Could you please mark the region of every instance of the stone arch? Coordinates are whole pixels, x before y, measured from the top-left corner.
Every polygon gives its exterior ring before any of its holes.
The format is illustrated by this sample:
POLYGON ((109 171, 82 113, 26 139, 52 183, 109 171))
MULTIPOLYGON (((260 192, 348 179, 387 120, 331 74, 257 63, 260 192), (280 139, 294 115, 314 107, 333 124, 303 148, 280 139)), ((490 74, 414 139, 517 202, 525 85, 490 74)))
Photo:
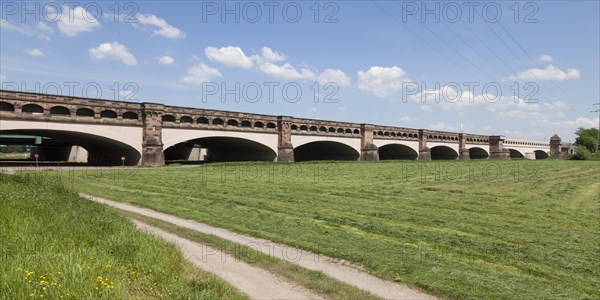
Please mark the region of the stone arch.
POLYGON ((267 128, 270 129, 275 129, 276 127, 275 123, 270 122, 268 123, 267 124, 267 128))
POLYGON ((128 111, 123 113, 123 119, 132 120, 138 120, 139 118, 138 114, 134 112, 130 112, 128 111))
POLYGON ((345 133, 348 134, 352 134, 352 130, 348 128, 348 129, 345 130, 345 133))
POLYGON ((197 120, 197 124, 209 125, 207 124, 209 124, 209 120, 205 117, 199 117, 197 120))
POLYGON ((472 147, 468 149, 469 151, 469 155, 470 159, 485 159, 489 158, 489 153, 485 150, 483 148, 477 147, 472 147))
POLYGON ((258 121, 254 123, 254 127, 257 128, 264 128, 264 123, 263 123, 259 121, 258 121))
POLYGON ((93 117, 95 116, 95 112, 91 109, 85 108, 81 108, 76 111, 76 116, 85 117, 93 117))
POLYGON ((162 119, 162 122, 173 122, 173 124, 176 120, 175 116, 174 115, 166 114, 168 115, 163 115, 161 119, 162 119))
POLYGON ((0 130, 0 134, 5 135, 27 135, 38 136, 49 138, 49 141, 45 143, 37 149, 41 160, 70 161, 71 152, 72 146, 79 146, 87 150, 87 163, 90 165, 122 165, 121 156, 125 156, 125 165, 137 165, 141 159, 141 145, 136 145, 134 136, 136 133, 141 136, 141 131, 137 128, 131 128, 126 130, 129 132, 115 134, 115 129, 107 129, 106 126, 100 126, 90 127, 83 124, 61 124, 53 125, 54 129, 47 129, 45 124, 36 124, 36 122, 30 122, 30 124, 22 125, 17 125, 13 128, 5 130, 0 130), (24 129, 23 125, 29 127, 24 129))
POLYGON ((308 131, 308 127, 305 125, 301 125, 300 128, 301 131, 308 131))
POLYGON ((536 150, 534 151, 535 155, 535 159, 537 160, 542 159, 548 159, 549 157, 548 153, 546 151, 540 150, 536 150))
POLYGON ((317 127, 315 126, 311 126, 310 129, 311 132, 317 132, 317 127))
POLYGON ((525 157, 523 153, 515 149, 509 148, 510 156, 512 158, 523 158, 525 157))
POLYGON ((218 118, 214 118, 212 121, 212 125, 216 125, 220 126, 224 125, 224 121, 222 119, 218 118))
POLYGON ((294 160, 297 161, 326 160, 344 160, 355 161, 359 159, 360 153, 350 146, 339 142, 322 140, 324 141, 314 141, 303 144, 294 148, 294 160))
POLYGON ((241 127, 245 127, 248 128, 252 126, 251 122, 247 120, 243 120, 241 123, 241 127))
MULTIPOLYGON (((206 149, 206 154, 205 158, 207 162, 248 161, 274 161, 277 156, 276 148, 277 144, 277 137, 270 134, 272 140, 256 138, 265 135, 242 131, 225 135, 221 132, 202 131, 198 132, 192 132, 186 131, 184 135, 172 134, 167 131, 163 133, 171 135, 171 137, 165 136, 165 146, 164 154, 166 160, 187 159, 192 149, 197 148, 206 149)), ((173 130, 183 130, 181 129, 170 129, 173 130)))
POLYGON ((458 157, 458 153, 453 149, 447 146, 435 146, 430 149, 431 155, 431 159, 434 160, 456 160, 458 157))
POLYGON ((227 125, 230 126, 237 126, 235 127, 239 126, 239 124, 237 120, 233 119, 229 119, 227 122, 227 125))
POLYGON ((115 111, 111 110, 104 110, 100 113, 100 117, 102 118, 106 118, 115 119, 117 118, 117 113, 115 111))
POLYGON ((291 130, 297 131, 298 130, 298 126, 294 124, 292 125, 291 126, 291 130))
POLYGON ((418 158, 418 154, 415 150, 408 146, 401 144, 393 143, 382 146, 378 148, 379 154, 379 160, 415 160, 418 158))
POLYGON ((191 124, 193 123, 193 119, 189 116, 184 116, 180 117, 180 123, 187 123, 191 124))
POLYGON ((0 102, 0 111, 14 112, 15 109, 13 104, 7 102, 1 101, 0 102))
POLYGON ((44 112, 44 108, 42 106, 35 104, 27 104, 22 106, 22 113, 26 113, 33 114, 35 113, 40 114, 44 112))
POLYGON ((68 107, 60 106, 54 106, 50 108, 50 115, 70 115, 70 109, 66 108, 68 107))

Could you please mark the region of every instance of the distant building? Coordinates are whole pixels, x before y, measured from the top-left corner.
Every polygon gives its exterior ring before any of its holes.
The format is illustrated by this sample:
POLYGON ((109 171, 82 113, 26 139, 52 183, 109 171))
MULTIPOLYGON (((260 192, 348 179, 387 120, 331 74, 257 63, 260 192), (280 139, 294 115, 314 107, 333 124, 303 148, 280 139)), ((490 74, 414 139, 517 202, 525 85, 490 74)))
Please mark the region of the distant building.
POLYGON ((571 155, 576 153, 577 147, 577 146, 571 143, 563 143, 561 146, 561 152, 564 154, 569 154, 571 155))

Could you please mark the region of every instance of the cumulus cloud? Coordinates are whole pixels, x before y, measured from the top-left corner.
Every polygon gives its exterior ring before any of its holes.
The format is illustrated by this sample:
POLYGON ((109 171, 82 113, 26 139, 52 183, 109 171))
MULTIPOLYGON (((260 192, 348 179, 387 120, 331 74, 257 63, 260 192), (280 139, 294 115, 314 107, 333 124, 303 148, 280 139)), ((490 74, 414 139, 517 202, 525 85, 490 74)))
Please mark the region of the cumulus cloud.
POLYGON ((205 48, 205 53, 208 59, 212 61, 216 61, 229 67, 246 68, 250 68, 254 66, 254 64, 251 58, 247 57, 241 48, 232 46, 218 48, 214 47, 209 47, 205 48))
POLYGON ((207 66, 206 64, 200 63, 188 68, 187 73, 182 79, 183 82, 194 84, 201 84, 205 82, 210 82, 214 78, 221 78, 222 76, 218 69, 207 66))
POLYGON ((275 62, 284 61, 286 60, 286 56, 280 53, 275 51, 268 47, 262 47, 261 50, 262 57, 265 61, 270 62, 275 62))
POLYGON ((169 65, 173 64, 175 60, 172 57, 168 56, 163 56, 158 59, 158 61, 159 63, 165 65, 169 65))
POLYGON ((137 61, 133 54, 128 51, 130 50, 123 45, 117 42, 110 43, 104 43, 99 45, 98 47, 89 49, 89 56, 98 61, 106 59, 118 60, 127 65, 133 66, 137 65, 137 61))
POLYGON ((138 23, 133 23, 136 24, 146 25, 150 26, 157 27, 157 29, 153 30, 153 35, 156 35, 171 39, 180 39, 185 37, 185 33, 181 30, 169 24, 163 19, 151 14, 146 14, 146 15, 137 13, 136 16, 138 23))
POLYGON ((550 65, 544 69, 534 68, 525 71, 519 72, 517 74, 507 77, 508 80, 531 81, 554 80, 563 80, 576 79, 580 77, 580 71, 574 68, 570 68, 564 71, 552 65, 550 65))
POLYGON ((374 66, 366 71, 360 71, 357 73, 358 77, 358 89, 371 93, 377 97, 387 97, 401 91, 403 82, 407 82, 411 80, 406 77, 406 72, 397 66, 387 67, 374 66))
POLYGON ((31 56, 37 57, 41 57, 44 56, 44 53, 40 50, 36 48, 33 49, 24 51, 26 52, 25 53, 31 56))
POLYGON ((290 64, 286 63, 282 65, 277 65, 273 63, 269 62, 265 62, 259 66, 260 70, 267 74, 275 77, 280 78, 291 80, 295 80, 299 79, 304 80, 308 80, 316 78, 316 74, 313 70, 306 68, 302 68, 298 70, 290 64))
POLYGON ((60 32, 68 36, 72 37, 77 35, 82 32, 90 32, 99 27, 100 27, 100 22, 90 13, 83 8, 79 6, 72 8, 68 6, 62 6, 62 14, 58 22, 58 28, 60 32))
POLYGON ((53 28, 50 27, 43 22, 40 22, 36 24, 36 28, 39 30, 49 34, 53 34, 55 32, 53 28))
POLYGON ((318 82, 322 84, 331 83, 335 83, 339 86, 349 86, 350 84, 350 78, 342 71, 338 69, 335 70, 331 69, 325 69, 318 77, 318 82))

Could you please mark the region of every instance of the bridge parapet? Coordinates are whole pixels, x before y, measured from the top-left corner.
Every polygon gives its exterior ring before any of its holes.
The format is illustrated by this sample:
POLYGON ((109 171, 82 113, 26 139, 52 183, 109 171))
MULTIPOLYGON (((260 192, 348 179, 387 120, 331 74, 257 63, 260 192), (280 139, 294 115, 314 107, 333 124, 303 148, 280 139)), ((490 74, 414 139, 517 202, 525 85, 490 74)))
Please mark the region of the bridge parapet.
POLYGON ((132 126, 141 126, 141 107, 140 103, 128 102, 121 102, 54 95, 49 95, 8 91, 0 91, 0 112, 5 119, 19 119, 40 121, 69 122, 100 124, 116 124, 132 126))

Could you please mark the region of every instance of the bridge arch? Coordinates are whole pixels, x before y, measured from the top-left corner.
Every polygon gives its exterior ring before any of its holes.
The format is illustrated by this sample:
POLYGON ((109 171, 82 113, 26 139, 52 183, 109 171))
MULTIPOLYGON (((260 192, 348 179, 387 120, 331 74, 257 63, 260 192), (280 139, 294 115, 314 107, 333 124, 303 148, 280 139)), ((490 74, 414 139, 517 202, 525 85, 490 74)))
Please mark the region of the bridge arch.
POLYGON ((53 115, 70 115, 70 109, 66 107, 62 106, 54 106, 50 108, 50 114, 53 115))
POLYGON ((454 160, 458 159, 458 154, 455 150, 448 146, 444 146, 440 145, 441 146, 435 146, 430 149, 431 157, 432 160, 454 160))
POLYGON ((93 110, 86 108, 81 108, 76 111, 76 116, 87 117, 93 117, 95 116, 95 112, 93 110))
POLYGON ((294 153, 294 160, 298 162, 301 161, 324 160, 344 160, 355 161, 360 158, 360 153, 353 147, 341 142, 326 140, 322 140, 318 141, 311 141, 295 147, 293 151, 294 153))
POLYGON ((540 150, 536 150, 534 151, 535 155, 535 158, 536 160, 541 159, 548 159, 549 157, 548 153, 546 151, 540 150))
POLYGON ((14 105, 10 103, 2 101, 0 101, 0 111, 14 112, 15 110, 14 105))
POLYGON ((205 148, 206 152, 205 160, 212 162, 237 161, 276 161, 277 153, 278 134, 274 134, 240 131, 206 130, 191 130, 176 128, 163 128, 162 134, 164 143, 163 147, 166 160, 185 160, 189 159, 198 160, 198 158, 190 156, 191 151, 200 151, 205 148))
POLYGON ((510 157, 513 158, 523 158, 525 157, 524 154, 517 150, 512 148, 508 148, 508 149, 510 153, 510 157))
POLYGON ((378 148, 379 154, 379 160, 414 160, 418 159, 418 152, 413 149, 412 147, 405 145, 397 143, 392 143, 385 145, 378 148))
MULTIPOLYGON (((61 129, 48 129, 37 127, 5 130, 5 125, 0 132, 3 135, 26 135, 46 137, 52 140, 51 144, 41 144, 39 149, 41 158, 47 157, 52 160, 63 161, 70 161, 71 146, 79 146, 88 151, 87 163, 93 165, 122 165, 121 156, 125 156, 125 165, 136 165, 140 163, 141 157, 141 151, 129 143, 115 136, 109 137, 109 134, 98 132, 89 133, 89 129, 85 131, 79 130, 73 130, 66 127, 61 129)), ((22 126, 13 126, 17 128, 22 126)), ((121 137, 125 139, 128 137, 121 137)))
POLYGON ((27 104, 22 106, 22 112, 25 113, 40 113, 40 114, 44 112, 44 110, 42 106, 35 104, 27 104))
POLYGON ((489 154, 485 149, 478 147, 472 147, 468 149, 469 151, 469 155, 470 159, 485 159, 489 158, 489 154))

